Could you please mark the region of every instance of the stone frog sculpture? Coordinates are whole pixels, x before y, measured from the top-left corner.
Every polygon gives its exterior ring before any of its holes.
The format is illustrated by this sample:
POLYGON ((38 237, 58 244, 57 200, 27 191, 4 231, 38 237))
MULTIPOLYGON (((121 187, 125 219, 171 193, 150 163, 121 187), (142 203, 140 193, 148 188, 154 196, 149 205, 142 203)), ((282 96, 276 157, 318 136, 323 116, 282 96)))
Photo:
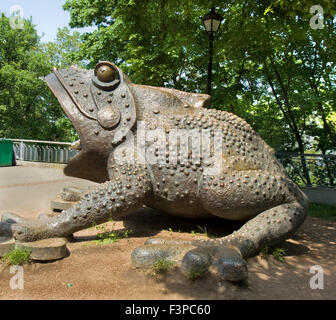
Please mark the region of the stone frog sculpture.
POLYGON ((230 235, 221 238, 190 242, 151 239, 133 251, 132 260, 135 266, 148 266, 160 259, 172 260, 179 264, 184 272, 204 272, 212 267, 223 279, 234 281, 246 279, 247 273, 246 258, 255 255, 265 246, 273 245, 285 239, 302 224, 306 216, 308 201, 297 185, 288 178, 284 169, 274 156, 274 152, 245 121, 231 113, 206 108, 211 100, 209 95, 187 93, 172 89, 133 84, 121 70, 109 61, 99 62, 93 72, 75 67, 58 70, 46 77, 46 81, 80 136, 81 151, 68 165, 64 171, 66 175, 83 178, 101 183, 96 189, 84 195, 76 205, 54 217, 43 220, 27 220, 14 214, 3 214, 0 229, 21 241, 33 241, 46 238, 69 236, 75 232, 112 219, 120 219, 145 205, 175 216, 190 218, 203 218, 216 217, 244 222, 242 227, 230 235), (210 156, 201 153, 205 148, 210 156), (193 134, 185 141, 191 131, 193 134))

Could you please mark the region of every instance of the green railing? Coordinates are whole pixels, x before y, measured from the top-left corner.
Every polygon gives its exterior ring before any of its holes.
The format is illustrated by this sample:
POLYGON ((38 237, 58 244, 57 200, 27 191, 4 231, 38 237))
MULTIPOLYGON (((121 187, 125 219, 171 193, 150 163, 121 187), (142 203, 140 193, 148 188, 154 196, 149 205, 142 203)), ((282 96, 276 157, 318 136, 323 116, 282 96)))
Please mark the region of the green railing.
POLYGON ((56 142, 35 140, 11 139, 14 143, 14 151, 17 160, 26 161, 39 162, 56 163, 60 163, 67 164, 78 152, 78 151, 71 149, 71 143, 67 142, 56 142))
POLYGON ((334 188, 336 187, 336 155, 308 154, 286 153, 277 152, 276 155, 278 159, 282 164, 286 170, 290 178, 301 186, 325 187, 334 188))
MULTIPOLYGON (((336 155, 306 154, 276 152, 277 159, 281 162, 291 179, 301 186, 325 187, 334 188, 336 187, 336 155)), ((11 139, 14 143, 14 151, 18 160, 29 161, 54 162, 59 163, 67 163, 79 152, 70 148, 71 143, 67 142, 56 142, 16 139, 11 139)))

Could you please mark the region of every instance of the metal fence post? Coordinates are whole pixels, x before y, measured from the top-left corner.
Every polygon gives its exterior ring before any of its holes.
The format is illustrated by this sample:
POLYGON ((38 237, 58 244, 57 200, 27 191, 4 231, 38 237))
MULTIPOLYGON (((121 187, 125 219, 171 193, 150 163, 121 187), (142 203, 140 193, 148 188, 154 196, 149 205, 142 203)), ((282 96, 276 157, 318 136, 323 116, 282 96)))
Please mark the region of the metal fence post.
POLYGON ((19 154, 19 158, 22 162, 24 159, 24 144, 21 140, 20 145, 19 154))

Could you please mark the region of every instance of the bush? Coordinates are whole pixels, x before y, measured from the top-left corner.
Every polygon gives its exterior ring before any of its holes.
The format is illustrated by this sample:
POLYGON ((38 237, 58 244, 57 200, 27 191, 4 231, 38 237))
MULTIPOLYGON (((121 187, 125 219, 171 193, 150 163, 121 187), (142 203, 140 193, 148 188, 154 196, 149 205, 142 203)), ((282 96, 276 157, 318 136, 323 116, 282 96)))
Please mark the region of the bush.
POLYGON ((161 259, 157 261, 152 265, 153 274, 155 275, 157 274, 166 272, 172 269, 174 265, 174 263, 173 262, 166 259, 161 259))
POLYGON ((20 264, 28 263, 30 259, 31 251, 28 249, 12 249, 3 256, 2 259, 5 262, 10 265, 22 265, 20 264))

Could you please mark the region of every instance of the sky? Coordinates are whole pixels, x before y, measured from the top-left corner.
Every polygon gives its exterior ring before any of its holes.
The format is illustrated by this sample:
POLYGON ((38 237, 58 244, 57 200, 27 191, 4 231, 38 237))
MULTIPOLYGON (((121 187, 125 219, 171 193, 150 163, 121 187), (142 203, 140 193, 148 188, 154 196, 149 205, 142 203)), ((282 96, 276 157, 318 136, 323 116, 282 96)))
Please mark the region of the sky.
MULTIPOLYGON (((18 5, 22 7, 23 9, 24 18, 28 18, 32 17, 32 21, 41 37, 44 32, 42 39, 43 42, 54 41, 56 37, 57 29, 61 27, 67 26, 70 28, 68 25, 70 21, 70 16, 69 12, 62 9, 63 4, 65 4, 66 0, 0 0, 0 12, 4 12, 8 17, 10 14, 10 8, 13 6, 18 5)), ((70 30, 76 30, 80 32, 88 32, 96 29, 93 27, 86 28, 72 29, 70 30)))

